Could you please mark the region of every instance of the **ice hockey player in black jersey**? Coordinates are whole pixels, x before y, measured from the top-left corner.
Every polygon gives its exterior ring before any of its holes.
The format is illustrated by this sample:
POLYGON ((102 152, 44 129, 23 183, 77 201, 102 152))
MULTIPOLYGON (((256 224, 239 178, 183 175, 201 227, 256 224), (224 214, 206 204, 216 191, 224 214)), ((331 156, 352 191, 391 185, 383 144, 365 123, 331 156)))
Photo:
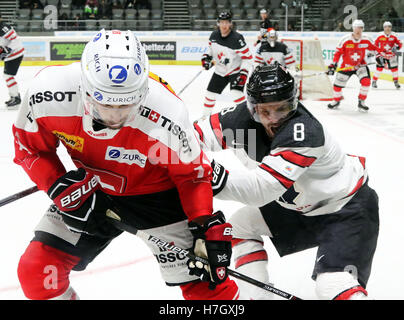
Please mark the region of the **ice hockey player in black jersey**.
MULTIPOLYGON (((379 228, 378 197, 375 191, 368 186, 368 176, 365 158, 344 153, 339 145, 323 126, 296 98, 295 80, 287 70, 276 62, 268 66, 258 66, 251 75, 246 87, 247 101, 232 108, 226 108, 204 120, 195 122, 194 126, 200 137, 201 143, 207 150, 214 151, 231 148, 243 163, 252 164, 248 169, 236 168, 228 169, 213 160, 212 165, 213 170, 212 189, 218 199, 238 201, 246 205, 231 215, 229 220, 233 227, 233 254, 236 270, 264 282, 269 282, 268 267, 268 255, 264 247, 263 236, 269 237, 281 257, 308 249, 318 247, 312 277, 316 282, 316 293, 319 299, 367 299, 366 287, 371 271, 372 260, 376 249, 379 228)), ((251 299, 269 299, 268 292, 239 281, 239 287, 244 292, 249 291, 251 299)))
POLYGON ((3 77, 6 83, 10 97, 10 99, 5 102, 7 109, 16 109, 21 102, 20 93, 19 95, 18 85, 15 77, 18 71, 20 65, 23 59, 24 49, 22 43, 13 27, 7 24, 2 21, 0 15, 0 60, 4 61, 4 68, 3 77))
POLYGON ((209 115, 216 102, 216 96, 222 93, 225 87, 230 83, 230 92, 235 103, 240 103, 245 100, 243 90, 250 70, 252 66, 252 56, 243 36, 232 29, 231 13, 227 12, 221 12, 217 20, 218 30, 213 31, 209 39, 208 53, 202 55, 202 66, 207 70, 214 66, 215 69, 206 91, 203 112, 204 115, 209 115))

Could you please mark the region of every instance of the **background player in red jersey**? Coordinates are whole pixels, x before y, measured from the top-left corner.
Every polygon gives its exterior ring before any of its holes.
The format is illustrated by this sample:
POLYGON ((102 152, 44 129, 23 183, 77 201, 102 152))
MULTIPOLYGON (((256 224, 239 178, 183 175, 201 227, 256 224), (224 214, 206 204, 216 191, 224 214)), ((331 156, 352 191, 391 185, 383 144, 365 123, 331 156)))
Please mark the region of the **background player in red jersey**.
POLYGON ((338 62, 342 57, 342 61, 340 68, 336 75, 333 88, 334 90, 334 98, 327 108, 334 109, 338 107, 343 97, 342 94, 342 88, 344 88, 350 77, 355 74, 359 79, 361 85, 358 97, 358 107, 360 111, 366 111, 370 108, 364 104, 370 87, 370 72, 365 59, 369 51, 375 51, 380 52, 379 48, 375 46, 369 37, 363 35, 364 23, 362 20, 355 20, 352 25, 353 31, 351 34, 343 37, 338 45, 333 59, 333 63, 328 66, 328 75, 333 75, 337 68, 338 62))
MULTIPOLYGON (((201 265, 189 262, 189 269, 184 256, 167 261, 159 260, 161 275, 167 285, 180 286, 185 299, 237 299, 238 285, 227 277, 227 267, 230 263, 231 249, 231 235, 227 234, 230 227, 221 212, 212 213, 212 188, 210 184, 212 169, 196 138, 184 104, 166 83, 156 76, 150 75, 148 59, 143 46, 131 31, 101 30, 85 47, 81 62, 65 66, 45 68, 37 76, 25 96, 13 131, 15 139, 15 162, 20 165, 41 190, 45 191, 53 202, 35 229, 35 235, 19 262, 18 275, 24 295, 31 299, 78 299, 77 294, 70 284, 69 277, 71 270, 82 271, 122 231, 115 228, 106 218, 107 208, 119 214, 123 223, 180 246, 193 249, 194 253, 210 260, 209 265, 201 265), (67 172, 56 151, 60 143, 64 145, 77 168, 67 172), (57 275, 52 286, 46 280, 50 275, 45 271, 47 266, 53 266, 53 274, 57 275)), ((153 254, 161 256, 159 248, 155 244, 147 243, 153 254)))
POLYGON ((391 71, 393 76, 393 81, 396 88, 399 89, 400 87, 398 79, 398 59, 396 54, 398 50, 402 49, 402 43, 392 31, 392 25, 389 21, 385 21, 383 25, 384 31, 377 37, 375 41, 375 45, 381 49, 385 54, 384 58, 380 56, 376 58, 376 70, 373 76, 372 83, 372 88, 377 88, 377 81, 383 69, 387 69, 391 71))

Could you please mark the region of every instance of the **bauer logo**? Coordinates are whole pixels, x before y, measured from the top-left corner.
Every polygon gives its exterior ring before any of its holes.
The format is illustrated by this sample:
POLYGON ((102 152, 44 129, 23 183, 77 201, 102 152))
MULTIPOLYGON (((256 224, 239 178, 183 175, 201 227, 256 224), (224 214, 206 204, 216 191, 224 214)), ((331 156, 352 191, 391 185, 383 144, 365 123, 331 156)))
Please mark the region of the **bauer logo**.
POLYGON ((128 164, 130 165, 135 164, 143 168, 145 167, 146 163, 147 157, 135 149, 126 149, 119 147, 108 146, 105 157, 106 160, 115 161, 122 163, 128 164))
POLYGON ((116 65, 111 68, 109 72, 109 77, 113 83, 119 84, 123 82, 127 79, 127 69, 122 66, 116 65))
POLYGON ((96 91, 95 93, 94 91, 94 97, 97 101, 101 101, 103 100, 103 96, 100 92, 96 91))
POLYGON ((134 70, 137 75, 140 75, 141 73, 141 68, 139 64, 135 64, 134 66, 134 70))

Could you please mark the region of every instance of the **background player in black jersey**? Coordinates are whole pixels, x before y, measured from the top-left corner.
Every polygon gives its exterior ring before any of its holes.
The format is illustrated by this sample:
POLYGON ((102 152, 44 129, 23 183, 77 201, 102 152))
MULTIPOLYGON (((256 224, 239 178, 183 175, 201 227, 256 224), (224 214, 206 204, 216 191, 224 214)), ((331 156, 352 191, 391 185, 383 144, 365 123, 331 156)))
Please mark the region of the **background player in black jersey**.
MULTIPOLYGON (((251 75, 246 88, 247 102, 212 115, 207 119, 193 124, 207 150, 214 151, 231 148, 243 163, 254 162, 253 168, 249 170, 232 166, 234 159, 226 163, 227 168, 212 160, 213 173, 212 188, 218 199, 238 201, 246 205, 234 213, 229 220, 233 227, 233 254, 237 271, 268 283, 268 259, 262 236, 269 237, 281 257, 318 246, 312 278, 316 281, 316 293, 319 299, 367 299, 367 293, 365 289, 370 275, 373 256, 376 249, 379 225, 378 208, 378 197, 375 191, 368 186, 368 176, 365 158, 346 154, 318 120, 296 99, 296 88, 294 79, 284 67, 276 62, 268 66, 258 66, 251 75)), ((252 299, 265 299, 269 297, 266 292, 240 281, 239 286, 244 293, 249 290, 252 299)))
POLYGON ((19 95, 18 85, 15 77, 18 71, 20 65, 23 59, 24 49, 22 43, 13 27, 7 24, 2 21, 0 15, 0 60, 4 61, 4 66, 3 77, 6 83, 10 97, 10 99, 5 102, 7 109, 14 109, 18 107, 21 102, 20 93, 19 95))
POLYGON ((262 9, 261 8, 260 13, 261 20, 259 24, 260 29, 260 33, 254 45, 255 46, 261 42, 264 37, 265 39, 267 32, 268 29, 273 27, 271 22, 268 16, 268 12, 266 9, 262 9))
POLYGON ((208 71, 213 65, 215 69, 206 91, 203 112, 204 116, 209 115, 216 102, 216 96, 222 93, 225 87, 230 83, 230 91, 232 98, 235 103, 240 103, 245 100, 243 91, 252 63, 252 56, 243 36, 232 29, 232 21, 230 12, 221 12, 217 20, 218 29, 212 32, 209 39, 208 53, 202 56, 202 66, 208 71))

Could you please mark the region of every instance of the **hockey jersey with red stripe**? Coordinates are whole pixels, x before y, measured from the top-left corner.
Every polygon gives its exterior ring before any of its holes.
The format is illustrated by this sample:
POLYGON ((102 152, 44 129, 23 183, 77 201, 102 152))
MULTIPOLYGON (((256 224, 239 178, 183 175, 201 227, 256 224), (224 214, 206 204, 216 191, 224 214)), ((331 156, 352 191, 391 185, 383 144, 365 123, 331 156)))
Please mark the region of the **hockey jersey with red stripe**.
POLYGON ((7 61, 15 59, 22 56, 24 53, 24 48, 21 41, 13 27, 3 22, 0 22, 0 47, 4 48, 8 48, 12 50, 10 52, 4 60, 5 61, 7 61))
POLYGON ((131 196, 158 192, 174 188, 178 189, 182 205, 189 218, 210 214, 212 210, 211 169, 210 164, 200 147, 184 104, 174 93, 168 84, 155 75, 149 77, 149 92, 145 102, 139 109, 137 114, 118 131, 95 125, 90 117, 85 114, 81 103, 79 86, 81 72, 79 62, 66 66, 54 66, 43 69, 36 77, 24 98, 13 131, 15 139, 15 162, 21 166, 40 189, 46 191, 66 170, 56 151, 60 143, 64 145, 75 165, 91 172, 98 178, 104 192, 116 196, 131 196))
POLYGON ((215 73, 223 77, 226 76, 237 73, 244 68, 248 73, 252 64, 252 55, 247 44, 246 43, 244 37, 239 33, 233 30, 232 30, 228 36, 222 37, 219 29, 212 32, 209 39, 208 55, 212 57, 215 64, 215 73))
POLYGON ((338 211, 354 196, 356 192, 367 180, 367 172, 364 158, 345 154, 337 143, 328 133, 318 120, 300 103, 294 116, 280 127, 272 140, 268 136, 263 126, 252 119, 245 103, 236 106, 224 109, 219 113, 211 115, 209 119, 194 123, 202 144, 207 150, 218 151, 229 148, 233 149, 241 162, 247 165, 249 170, 230 169, 228 178, 225 186, 217 195, 218 199, 239 201, 248 205, 259 207, 276 200, 283 207, 300 212, 305 215, 310 216, 333 213, 338 211))
POLYGON ((402 42, 400 41, 395 33, 386 34, 382 31, 377 37, 375 41, 375 45, 380 48, 383 52, 389 53, 391 54, 394 47, 399 51, 402 47, 402 42))

